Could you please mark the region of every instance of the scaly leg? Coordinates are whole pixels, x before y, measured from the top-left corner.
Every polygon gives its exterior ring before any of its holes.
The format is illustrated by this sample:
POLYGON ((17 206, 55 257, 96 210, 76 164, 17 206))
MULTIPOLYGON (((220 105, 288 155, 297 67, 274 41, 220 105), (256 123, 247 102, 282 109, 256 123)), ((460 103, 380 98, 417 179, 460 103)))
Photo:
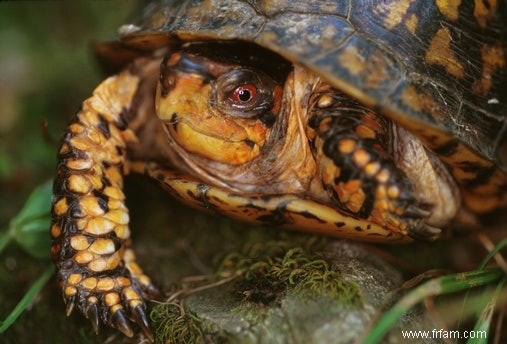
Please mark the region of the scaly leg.
POLYGON ((403 171, 397 167, 390 151, 391 140, 389 130, 389 121, 348 97, 333 91, 322 96, 316 102, 314 110, 315 115, 310 119, 310 126, 314 131, 314 145, 324 188, 328 191, 329 196, 336 201, 338 206, 345 212, 378 224, 394 232, 399 232, 417 239, 433 240, 439 235, 440 230, 426 224, 424 220, 431 213, 416 198, 410 181, 403 171))
POLYGON ((63 292, 68 315, 75 307, 89 319, 97 333, 101 322, 105 323, 130 337, 134 334, 129 319, 135 321, 149 338, 153 338, 150 328, 144 298, 155 293, 156 289, 135 262, 134 255, 130 247, 129 214, 124 202, 125 197, 122 191, 126 159, 126 144, 136 140, 135 135, 128 127, 123 115, 128 112, 139 83, 140 78, 127 70, 116 76, 108 78, 97 87, 92 97, 86 100, 65 133, 58 157, 58 164, 52 203, 52 222, 51 233, 53 240, 51 251, 57 270, 57 281, 63 292))

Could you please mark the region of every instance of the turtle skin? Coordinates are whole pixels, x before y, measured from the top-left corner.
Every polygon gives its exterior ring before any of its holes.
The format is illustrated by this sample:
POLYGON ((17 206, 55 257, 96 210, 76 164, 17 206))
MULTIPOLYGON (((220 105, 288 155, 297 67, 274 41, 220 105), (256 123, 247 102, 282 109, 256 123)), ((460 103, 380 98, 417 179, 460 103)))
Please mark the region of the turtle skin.
MULTIPOLYGON (((162 186, 192 205, 238 218, 302 228, 322 233, 346 237, 361 238, 367 233, 380 241, 404 240, 409 236, 434 239, 440 231, 423 223, 429 212, 414 197, 410 184, 389 155, 384 122, 394 122, 409 130, 444 161, 459 185, 466 207, 475 212, 488 211, 507 203, 505 93, 501 91, 506 79, 505 3, 465 2, 458 6, 453 2, 391 1, 327 2, 212 1, 162 1, 149 7, 139 25, 123 27, 119 41, 96 46, 98 54, 116 68, 135 61, 120 73, 105 80, 83 106, 67 129, 59 152, 52 210, 52 256, 57 266, 57 277, 69 314, 75 307, 90 319, 96 332, 102 322, 132 336, 132 320, 152 339, 144 300, 158 294, 156 288, 137 265, 131 248, 128 215, 122 190, 123 176, 130 171, 145 173, 160 181, 162 186), (320 157, 319 170, 325 192, 337 202, 333 208, 286 194, 269 197, 228 192, 193 177, 175 172, 158 163, 133 163, 127 149, 141 138, 131 128, 139 86, 153 63, 139 57, 180 49, 184 42, 238 40, 250 42, 277 53, 289 61, 298 63, 326 79, 339 93, 333 93, 331 98, 346 95, 372 110, 336 118, 315 115, 308 123, 313 152, 320 157)), ((324 95, 319 99, 321 108, 331 106, 324 95)))

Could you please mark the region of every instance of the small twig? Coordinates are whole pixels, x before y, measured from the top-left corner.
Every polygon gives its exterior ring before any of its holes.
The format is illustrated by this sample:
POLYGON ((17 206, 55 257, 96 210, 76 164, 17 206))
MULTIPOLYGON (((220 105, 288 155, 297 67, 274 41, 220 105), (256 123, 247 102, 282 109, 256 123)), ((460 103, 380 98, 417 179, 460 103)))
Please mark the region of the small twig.
POLYGON ((495 329, 495 336, 493 342, 493 344, 499 344, 501 343, 502 335, 501 337, 503 323, 505 316, 507 308, 507 305, 504 305, 501 309, 498 314, 498 316, 495 329))
MULTIPOLYGON (((495 246, 495 245, 487 235, 482 232, 477 232, 476 235, 478 239, 487 251, 490 252, 494 250, 495 246)), ((507 274, 507 263, 500 252, 499 254, 499 252, 494 255, 494 258, 500 268, 507 274)))
POLYGON ((182 295, 185 296, 191 295, 205 290, 220 286, 221 285, 226 284, 232 281, 242 275, 243 273, 242 271, 238 271, 232 275, 228 277, 212 283, 207 284, 191 289, 186 289, 184 288, 177 291, 172 294, 164 301, 157 301, 153 300, 152 302, 159 304, 171 304, 178 305, 172 302, 182 295))

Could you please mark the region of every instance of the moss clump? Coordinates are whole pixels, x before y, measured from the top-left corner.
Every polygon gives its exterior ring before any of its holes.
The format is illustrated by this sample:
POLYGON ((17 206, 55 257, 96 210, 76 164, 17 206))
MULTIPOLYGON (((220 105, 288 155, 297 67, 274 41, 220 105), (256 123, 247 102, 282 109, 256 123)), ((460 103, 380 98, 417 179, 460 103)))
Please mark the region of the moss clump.
POLYGON ((313 298, 324 295, 345 305, 360 306, 363 301, 363 296, 359 287, 355 282, 346 280, 342 277, 340 272, 332 269, 329 263, 313 252, 318 245, 315 241, 309 242, 302 246, 290 247, 290 243, 274 241, 261 244, 259 243, 246 248, 243 253, 235 253, 228 256, 223 261, 219 270, 220 274, 241 272, 244 280, 239 282, 242 288, 250 284, 252 288, 242 292, 248 301, 257 302, 268 304, 277 299, 273 294, 280 296, 286 292, 294 292, 305 297, 313 298), (263 292, 258 286, 264 286, 263 292))
POLYGON ((184 310, 183 305, 178 303, 173 303, 169 304, 159 304, 152 309, 150 316, 151 316, 152 324, 156 334, 155 343, 187 343, 204 344, 205 342, 203 333, 200 326, 201 322, 197 315, 191 312, 184 310))

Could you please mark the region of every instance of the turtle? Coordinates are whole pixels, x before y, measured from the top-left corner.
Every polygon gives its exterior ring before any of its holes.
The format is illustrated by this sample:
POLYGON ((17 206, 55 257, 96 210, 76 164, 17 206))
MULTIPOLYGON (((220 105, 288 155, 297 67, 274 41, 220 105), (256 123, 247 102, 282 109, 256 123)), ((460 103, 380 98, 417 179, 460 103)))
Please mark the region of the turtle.
POLYGON ((507 81, 506 3, 486 0, 467 1, 377 0, 348 1, 164 0, 149 4, 137 22, 120 27, 117 39, 94 45, 94 49, 103 66, 111 73, 82 104, 65 131, 58 154, 52 201, 51 250, 68 315, 75 307, 89 319, 96 332, 103 323, 132 336, 135 323, 152 340, 145 299, 156 296, 158 290, 136 262, 130 238, 129 215, 123 191, 123 177, 131 172, 150 176, 172 195, 193 207, 247 221, 309 231, 318 234, 376 242, 406 242, 414 240, 433 240, 462 213, 483 215, 507 205, 507 81))

